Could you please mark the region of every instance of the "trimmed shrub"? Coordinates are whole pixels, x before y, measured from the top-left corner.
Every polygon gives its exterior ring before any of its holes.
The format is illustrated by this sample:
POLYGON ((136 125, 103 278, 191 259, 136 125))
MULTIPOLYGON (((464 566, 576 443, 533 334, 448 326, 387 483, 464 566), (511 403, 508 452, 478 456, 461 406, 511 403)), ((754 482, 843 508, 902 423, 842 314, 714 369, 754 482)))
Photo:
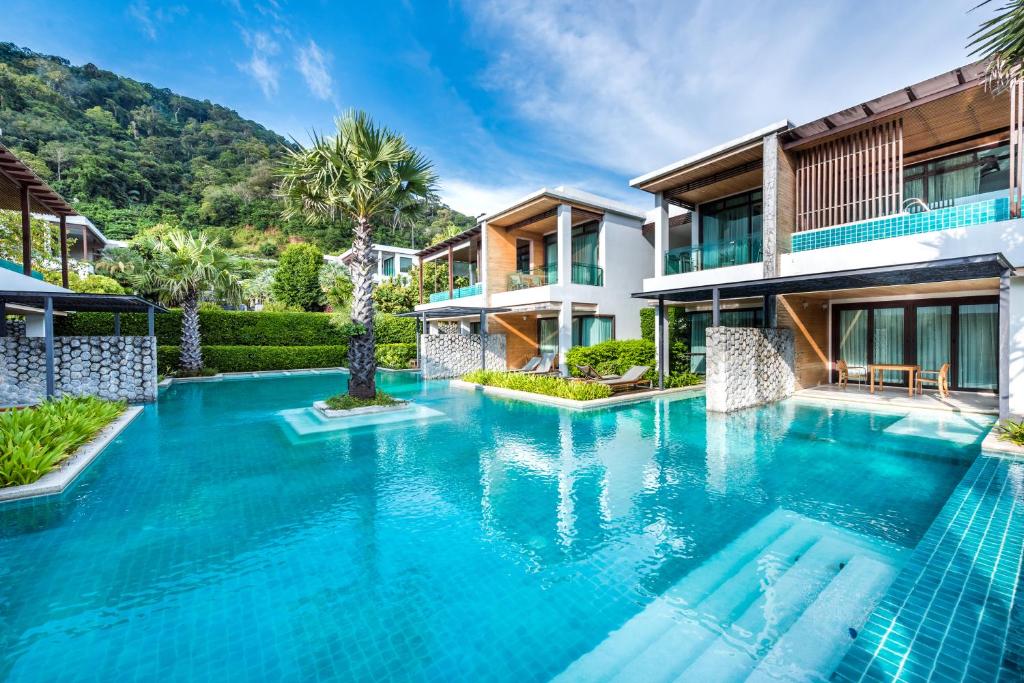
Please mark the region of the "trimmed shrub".
POLYGON ((650 341, 654 342, 655 329, 656 309, 652 308, 640 308, 640 316, 641 338, 650 341))
POLYGON ((319 276, 324 262, 322 253, 315 245, 299 243, 289 245, 280 256, 271 286, 271 290, 276 301, 291 306, 296 306, 308 311, 316 311, 324 305, 324 295, 320 285, 319 276))
POLYGON ((380 366, 392 369, 408 369, 410 361, 416 358, 416 343, 393 343, 391 344, 377 344, 375 356, 377 362, 380 366))
POLYGON ((654 342, 647 340, 610 340, 588 347, 574 347, 568 351, 566 359, 573 373, 577 374, 576 365, 590 365, 602 374, 622 374, 633 366, 644 365, 652 367, 649 376, 654 377, 655 357, 654 342))
POLYGON ((462 379, 467 382, 516 390, 574 400, 584 401, 610 397, 613 389, 603 384, 568 380, 552 376, 541 376, 497 371, 479 370, 467 374, 462 379))
MULTIPOLYGON (((344 366, 347 362, 347 345, 295 346, 203 346, 202 350, 205 365, 223 372, 234 372, 315 368, 344 366)), ((179 364, 179 346, 164 345, 158 347, 158 368, 160 372, 177 369, 179 364)))
POLYGON ((696 385, 704 383, 704 377, 691 372, 683 372, 681 373, 674 373, 665 377, 665 388, 677 388, 696 385))
POLYGON ((416 320, 412 318, 402 318, 386 313, 379 313, 374 320, 374 334, 378 345, 403 343, 416 344, 416 320))

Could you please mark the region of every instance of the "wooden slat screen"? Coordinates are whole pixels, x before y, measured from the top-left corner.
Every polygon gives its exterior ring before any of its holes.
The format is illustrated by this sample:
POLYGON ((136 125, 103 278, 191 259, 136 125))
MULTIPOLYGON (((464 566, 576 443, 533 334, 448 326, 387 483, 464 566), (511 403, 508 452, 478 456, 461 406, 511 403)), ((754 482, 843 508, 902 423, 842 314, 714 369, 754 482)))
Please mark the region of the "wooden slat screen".
POLYGON ((895 119, 821 144, 801 152, 797 161, 796 186, 797 202, 797 232, 875 218, 901 212, 903 200, 903 119, 895 119))
POLYGON ((1022 180, 1024 180, 1024 80, 1014 80, 1010 87, 1010 147, 1009 151, 1010 189, 1010 217, 1021 217, 1022 189, 1022 180))

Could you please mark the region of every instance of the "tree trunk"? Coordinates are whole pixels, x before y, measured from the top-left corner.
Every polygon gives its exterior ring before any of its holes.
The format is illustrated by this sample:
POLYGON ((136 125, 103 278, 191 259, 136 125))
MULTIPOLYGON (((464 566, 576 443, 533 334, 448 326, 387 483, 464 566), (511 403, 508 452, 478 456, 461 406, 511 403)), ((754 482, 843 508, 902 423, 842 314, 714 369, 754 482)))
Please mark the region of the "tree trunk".
POLYGON ((180 354, 180 367, 183 372, 190 375, 198 374, 203 369, 203 362, 200 341, 200 324, 197 293, 193 292, 182 301, 182 324, 180 354))
POLYGON ((360 398, 372 398, 376 396, 375 375, 376 369, 375 350, 373 294, 374 284, 373 277, 371 227, 367 219, 361 218, 357 223, 353 239, 351 268, 353 284, 352 320, 364 328, 364 333, 351 338, 349 342, 349 395, 360 398))

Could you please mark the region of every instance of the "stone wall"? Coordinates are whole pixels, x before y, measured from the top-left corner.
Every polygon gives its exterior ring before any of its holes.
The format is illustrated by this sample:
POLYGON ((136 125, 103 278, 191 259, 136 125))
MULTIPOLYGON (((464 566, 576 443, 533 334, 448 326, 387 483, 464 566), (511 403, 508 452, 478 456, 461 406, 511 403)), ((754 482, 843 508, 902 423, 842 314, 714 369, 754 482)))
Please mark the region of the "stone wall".
MULTIPOLYGON (((481 335, 475 334, 466 335, 450 334, 421 335, 422 375, 424 379, 450 378, 459 377, 470 371, 480 369, 481 359, 481 335)), ((490 370, 506 370, 506 338, 504 334, 487 334, 487 343, 486 367, 490 370)))
MULTIPOLYGON (((112 336, 91 337, 56 337, 54 341, 54 368, 55 392, 58 396, 87 394, 109 399, 133 402, 154 401, 157 394, 156 337, 112 336)), ((45 399, 46 378, 45 371, 45 343, 43 338, 10 335, 0 338, 0 405, 20 405, 36 403, 45 399)))
POLYGON ((729 412, 780 400, 792 395, 795 387, 794 356, 794 336, 790 329, 733 327, 708 327, 706 349, 707 357, 706 391, 707 411, 729 412))

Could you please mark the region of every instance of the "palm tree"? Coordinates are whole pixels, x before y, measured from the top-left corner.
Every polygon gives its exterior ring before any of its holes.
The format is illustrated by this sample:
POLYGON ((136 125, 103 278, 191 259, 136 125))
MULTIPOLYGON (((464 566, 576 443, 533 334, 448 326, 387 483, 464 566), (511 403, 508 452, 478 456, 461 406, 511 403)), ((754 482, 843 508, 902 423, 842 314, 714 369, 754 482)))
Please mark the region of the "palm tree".
POLYGON ((181 230, 173 230, 152 244, 152 261, 133 274, 133 283, 139 291, 158 292, 162 303, 182 306, 182 325, 180 349, 180 368, 186 374, 197 374, 204 368, 200 339, 199 300, 202 294, 211 293, 221 299, 236 303, 241 297, 241 285, 236 273, 236 264, 233 258, 218 245, 217 241, 201 233, 197 236, 181 230))
POLYGON ((285 202, 285 218, 300 217, 311 223, 331 222, 345 216, 354 222, 352 271, 353 293, 351 318, 364 330, 349 341, 349 392, 353 397, 370 399, 376 396, 375 376, 376 368, 373 322, 372 221, 386 218, 412 201, 425 199, 433 195, 437 181, 431 163, 408 144, 403 136, 375 124, 365 112, 350 111, 336 121, 337 131, 333 137, 324 137, 314 132, 312 145, 286 150, 286 157, 278 172, 280 179, 278 191, 285 202))
MULTIPOLYGON (((996 15, 984 21, 970 37, 968 48, 973 48, 971 55, 978 55, 988 60, 987 73, 989 83, 998 93, 1009 87, 1012 81, 1020 77, 1024 61, 1024 0, 1007 0, 1006 4, 998 8, 996 15)), ((983 0, 973 10, 990 4, 991 0, 983 0)))

